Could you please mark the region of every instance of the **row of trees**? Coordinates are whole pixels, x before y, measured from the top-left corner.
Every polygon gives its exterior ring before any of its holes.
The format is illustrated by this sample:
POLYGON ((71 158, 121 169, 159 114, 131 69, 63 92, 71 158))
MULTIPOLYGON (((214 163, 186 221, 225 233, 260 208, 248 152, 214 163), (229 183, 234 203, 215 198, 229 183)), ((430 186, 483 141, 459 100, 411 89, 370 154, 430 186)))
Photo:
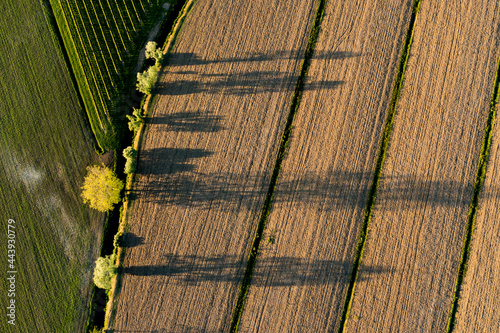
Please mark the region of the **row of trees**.
POLYGON ((155 59, 155 65, 150 67, 142 73, 137 73, 137 89, 141 92, 145 94, 150 95, 153 88, 158 78, 159 69, 161 64, 163 60, 163 53, 161 49, 157 47, 157 43, 152 41, 147 43, 146 48, 145 54, 147 59, 155 59))
MULTIPOLYGON (((121 192, 124 187, 124 183, 116 175, 112 170, 104 166, 91 166, 87 168, 88 173, 84 180, 84 184, 82 188, 82 194, 83 202, 92 208, 102 212, 106 212, 111 210, 113 206, 121 201, 121 192)), ((150 67, 146 71, 137 74, 137 89, 143 93, 150 94, 158 78, 159 69, 163 58, 163 54, 160 48, 158 48, 156 42, 148 42, 146 46, 146 59, 155 59, 155 65, 150 67)), ((115 264, 116 258, 116 254, 98 258, 95 264, 93 279, 96 286, 103 289, 110 289, 112 278, 117 274, 117 268, 115 264)), ((129 174, 134 173, 136 169, 137 150, 130 146, 123 150, 123 155, 126 160, 124 173, 129 174)), ((135 133, 140 127, 143 121, 143 117, 140 109, 134 109, 132 115, 127 115, 129 129, 135 133)))

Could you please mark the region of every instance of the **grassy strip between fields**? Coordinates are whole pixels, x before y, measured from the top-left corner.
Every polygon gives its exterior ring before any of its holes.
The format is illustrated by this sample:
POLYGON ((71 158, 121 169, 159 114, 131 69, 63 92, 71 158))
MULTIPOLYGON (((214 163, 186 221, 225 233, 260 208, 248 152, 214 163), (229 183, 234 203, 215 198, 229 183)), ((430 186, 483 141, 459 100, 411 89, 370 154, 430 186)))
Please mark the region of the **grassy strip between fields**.
POLYGON ((339 332, 343 332, 348 319, 358 275, 359 266, 360 266, 366 242, 371 218, 379 184, 381 173, 383 167, 391 133, 397 104, 402 86, 407 63, 413 38, 414 27, 416 19, 420 6, 421 0, 415 0, 410 21, 405 40, 396 77, 393 93, 390 104, 385 127, 380 146, 372 183, 368 197, 366 209, 356 250, 351 277, 347 292, 343 311, 340 319, 339 332))
MULTIPOLYGON (((172 49, 177 37, 186 17, 192 8, 196 0, 187 0, 180 11, 178 16, 173 25, 173 27, 165 42, 163 50, 165 61, 172 49)), ((121 285, 121 276, 120 269, 118 274, 114 279, 112 286, 108 293, 109 297, 107 302, 104 326, 104 330, 109 330, 113 323, 116 310, 117 300, 121 285)), ((118 232, 123 234, 126 230, 128 225, 127 220, 129 210, 132 202, 126 198, 123 203, 120 219, 120 224, 118 232)), ((147 124, 143 123, 135 135, 132 147, 139 151, 147 124)), ((146 95, 141 103, 141 107, 144 111, 144 117, 147 117, 150 112, 150 106, 154 105, 154 95, 146 95)), ((125 248, 120 247, 116 250, 117 258, 117 266, 122 268, 125 255, 125 248)), ((125 190, 126 195, 133 189, 135 174, 129 174, 126 181, 125 190)))
POLYGON ((467 263, 470 252, 470 246, 477 213, 479 197, 484 181, 486 173, 486 169, 491 145, 492 132, 496 115, 496 107, 498 100, 500 81, 500 57, 497 69, 488 118, 486 123, 485 134, 481 149, 478 165, 473 194, 468 216, 468 220, 464 242, 460 262, 457 279, 454 292, 454 297, 450 312, 450 316, 447 326, 446 332, 452 332, 454 328, 460 293, 461 286, 467 269, 467 263))
POLYGON ((299 107, 309 67, 310 66, 317 38, 321 25, 327 0, 319 0, 317 10, 302 63, 300 73, 292 99, 288 117, 282 137, 272 176, 255 235, 240 289, 236 305, 233 314, 230 329, 231 332, 237 332, 243 311, 246 297, 250 287, 253 272, 257 259, 259 247, 271 208, 273 195, 287 147, 291 136, 293 121, 299 107))

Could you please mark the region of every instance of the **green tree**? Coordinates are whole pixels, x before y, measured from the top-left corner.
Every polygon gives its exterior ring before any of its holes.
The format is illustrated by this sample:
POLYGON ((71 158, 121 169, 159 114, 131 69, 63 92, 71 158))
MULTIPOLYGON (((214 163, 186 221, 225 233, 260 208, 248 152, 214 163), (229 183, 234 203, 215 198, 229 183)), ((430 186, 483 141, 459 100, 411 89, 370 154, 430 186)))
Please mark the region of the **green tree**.
POLYGON ((115 265, 116 256, 114 255, 104 257, 99 257, 95 263, 95 267, 93 277, 94 282, 96 286, 102 289, 106 289, 106 290, 111 288, 111 282, 112 278, 116 275, 117 269, 115 265))
POLYGON ((124 186, 123 182, 117 178, 113 171, 104 166, 91 166, 87 167, 88 173, 85 178, 81 196, 82 196, 84 203, 89 203, 90 207, 98 210, 104 212, 111 210, 114 204, 120 203, 120 193, 124 186))
POLYGON ((153 66, 141 73, 137 73, 137 84, 136 86, 139 91, 145 94, 146 94, 150 95, 153 87, 157 80, 159 68, 157 66, 153 66))
POLYGON ((127 119, 129 120, 128 124, 130 131, 136 132, 140 127, 140 124, 141 126, 143 120, 143 116, 141 115, 141 111, 142 110, 133 108, 133 115, 126 115, 127 119))
POLYGON ((157 43, 153 41, 149 41, 146 45, 146 49, 145 54, 148 59, 152 58, 156 60, 156 64, 158 67, 161 63, 163 59, 163 53, 161 49, 157 47, 157 43))
POLYGON ((136 162, 137 150, 130 146, 123 150, 123 155, 126 159, 125 170, 123 171, 127 174, 134 173, 136 169, 136 162))

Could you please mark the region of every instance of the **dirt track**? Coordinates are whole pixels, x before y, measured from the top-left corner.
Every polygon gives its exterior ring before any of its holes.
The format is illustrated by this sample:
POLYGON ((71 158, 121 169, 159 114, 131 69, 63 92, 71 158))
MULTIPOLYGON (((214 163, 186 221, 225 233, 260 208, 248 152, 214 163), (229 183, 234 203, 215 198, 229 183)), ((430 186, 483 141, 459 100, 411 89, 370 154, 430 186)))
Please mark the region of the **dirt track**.
POLYGON ((459 1, 445 2, 423 1, 416 23, 414 39, 404 83, 395 118, 393 131, 377 197, 376 203, 346 331, 351 332, 445 332, 451 306, 480 150, 482 143, 498 56, 498 34, 494 30, 499 26, 498 6, 489 0, 463 2, 459 1), (387 273, 378 274, 368 271, 372 267, 382 267, 387 273))
MULTIPOLYGON (((300 107, 294 121, 292 137, 281 171, 267 228, 267 235, 276 234, 275 245, 262 244, 240 327, 240 332, 306 332, 337 331, 351 272, 355 249, 357 243, 384 125, 386 119, 403 42, 408 27, 412 4, 408 1, 394 0, 388 3, 376 2, 327 1, 325 14, 300 107)), ((372 266, 365 269, 384 277, 384 267, 372 266)))
POLYGON ((122 289, 118 302, 114 331, 216 332, 228 330, 239 287, 276 156, 316 7, 316 1, 219 1, 197 0, 183 27, 172 57, 160 84, 159 95, 139 159, 136 198, 132 210, 122 289))

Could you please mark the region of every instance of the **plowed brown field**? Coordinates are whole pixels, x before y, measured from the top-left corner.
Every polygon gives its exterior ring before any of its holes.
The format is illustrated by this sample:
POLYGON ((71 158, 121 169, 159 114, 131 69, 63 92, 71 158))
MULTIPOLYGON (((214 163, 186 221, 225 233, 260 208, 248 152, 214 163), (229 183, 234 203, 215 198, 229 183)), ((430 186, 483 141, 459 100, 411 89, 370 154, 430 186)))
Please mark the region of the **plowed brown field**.
MULTIPOLYGON (((499 280, 500 272, 500 226, 499 222, 500 218, 500 129, 498 118, 492 134, 492 143, 485 181, 480 196, 478 210, 470 250, 470 255, 458 305, 455 327, 455 332, 500 332, 500 284, 499 280)), ((496 41, 498 50, 500 39, 497 35, 496 41)), ((497 6, 496 13, 500 11, 497 6)))
POLYGON ((441 332, 445 330, 450 312, 476 172, 489 106, 498 56, 498 27, 500 23, 498 4, 487 0, 475 1, 423 1, 416 21, 414 37, 404 83, 396 113, 391 140, 382 174, 376 202, 346 330, 348 332, 441 332), (370 272, 370 267, 384 267, 385 273, 370 272))
MULTIPOLYGON (((183 27, 169 64, 161 80, 159 94, 139 158, 136 198, 129 221, 130 229, 126 238, 127 246, 122 288, 118 303, 113 331, 218 332, 228 330, 248 255, 269 182, 297 79, 317 4, 315 0, 210 1, 197 0, 183 27)), ((311 84, 309 89, 328 89, 311 84)))
MULTIPOLYGON (((325 17, 322 23, 301 104, 294 121, 291 142, 281 169, 267 226, 267 236, 276 235, 276 242, 272 245, 262 243, 240 326, 240 332, 331 332, 337 330, 351 274, 355 251, 377 157, 403 44, 412 10, 412 2, 404 0, 386 1, 328 1, 325 8, 325 17), (321 89, 311 89, 317 84, 321 89)), ((385 277, 386 267, 378 265, 364 268, 378 276, 385 277)))

